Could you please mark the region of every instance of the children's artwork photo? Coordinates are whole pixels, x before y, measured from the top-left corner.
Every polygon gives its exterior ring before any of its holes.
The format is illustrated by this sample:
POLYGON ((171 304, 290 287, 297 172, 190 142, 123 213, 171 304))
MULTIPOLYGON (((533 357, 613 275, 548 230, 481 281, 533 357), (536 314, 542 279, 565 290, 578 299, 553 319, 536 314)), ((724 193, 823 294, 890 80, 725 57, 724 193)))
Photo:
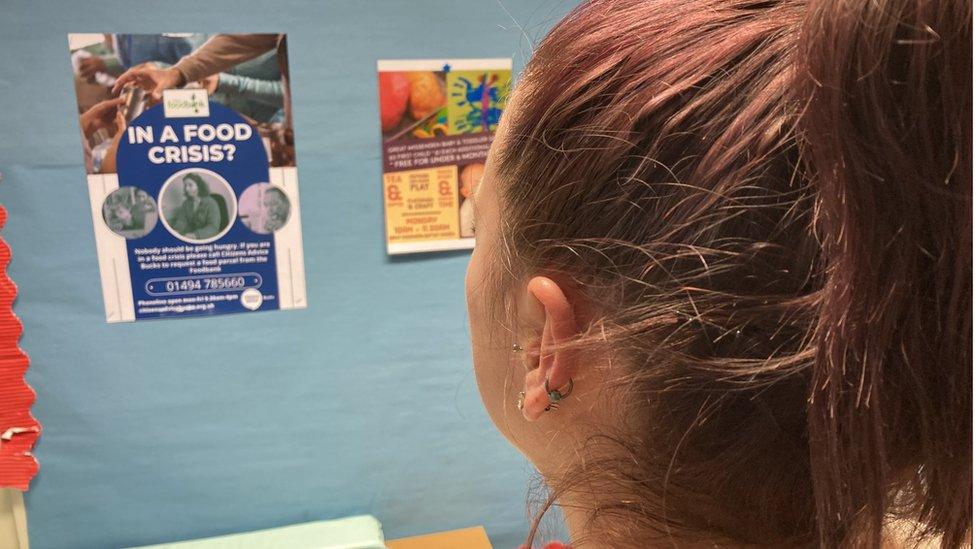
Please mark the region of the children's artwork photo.
POLYGON ((272 166, 294 166, 294 139, 291 125, 287 65, 287 49, 283 35, 265 34, 239 35, 215 35, 199 33, 171 33, 167 34, 70 34, 69 43, 86 169, 89 174, 116 173, 116 157, 119 141, 129 125, 146 109, 160 103, 162 90, 176 88, 206 90, 209 100, 233 109, 252 125, 261 137, 272 166), (228 59, 238 60, 225 68, 228 59))
POLYGON ((391 141, 400 139, 441 137, 451 135, 495 131, 507 99, 510 77, 510 70, 452 70, 449 63, 440 71, 381 71, 378 76, 379 86, 381 125, 385 140, 391 141))
POLYGON ((206 170, 199 169, 177 172, 164 184, 160 193, 160 200, 163 216, 163 222, 169 231, 182 240, 194 243, 203 243, 215 240, 227 231, 236 213, 236 200, 229 184, 221 176, 206 170))
POLYGON ((285 191, 268 183, 255 183, 247 188, 240 197, 238 217, 243 225, 252 231, 259 234, 267 234, 275 232, 284 227, 288 220, 291 206, 285 191))
POLYGON ((511 72, 506 70, 459 70, 450 72, 447 79, 450 95, 447 102, 452 134, 491 132, 496 131, 509 91, 511 72))
POLYGON ((105 224, 115 233, 127 239, 136 239, 145 236, 155 228, 158 220, 156 201, 143 190, 133 186, 124 186, 107 195, 102 206, 102 214, 105 224))

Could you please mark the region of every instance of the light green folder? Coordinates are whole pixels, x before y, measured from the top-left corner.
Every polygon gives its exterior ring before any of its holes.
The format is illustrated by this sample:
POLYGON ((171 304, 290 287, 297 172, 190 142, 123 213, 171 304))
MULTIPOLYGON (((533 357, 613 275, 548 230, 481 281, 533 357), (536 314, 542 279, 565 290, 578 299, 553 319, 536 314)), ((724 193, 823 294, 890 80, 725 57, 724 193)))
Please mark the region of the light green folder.
POLYGON ((238 534, 227 535, 203 539, 131 548, 128 549, 385 549, 382 527, 376 518, 368 515, 361 515, 342 519, 312 522, 283 527, 238 534))

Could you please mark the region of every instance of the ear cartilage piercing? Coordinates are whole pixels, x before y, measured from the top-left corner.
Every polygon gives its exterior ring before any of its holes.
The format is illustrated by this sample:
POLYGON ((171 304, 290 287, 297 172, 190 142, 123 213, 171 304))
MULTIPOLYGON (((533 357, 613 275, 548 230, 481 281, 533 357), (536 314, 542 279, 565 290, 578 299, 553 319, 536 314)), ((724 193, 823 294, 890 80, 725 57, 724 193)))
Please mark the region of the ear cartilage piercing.
POLYGON ((544 381, 544 388, 549 400, 549 404, 545 409, 547 412, 548 410, 558 408, 558 403, 568 397, 572 392, 574 385, 573 379, 571 377, 565 387, 564 391, 550 388, 548 375, 544 381))
POLYGON ((526 395, 525 391, 521 391, 518 393, 518 397, 516 402, 516 406, 519 411, 523 410, 525 401, 525 395, 526 395))

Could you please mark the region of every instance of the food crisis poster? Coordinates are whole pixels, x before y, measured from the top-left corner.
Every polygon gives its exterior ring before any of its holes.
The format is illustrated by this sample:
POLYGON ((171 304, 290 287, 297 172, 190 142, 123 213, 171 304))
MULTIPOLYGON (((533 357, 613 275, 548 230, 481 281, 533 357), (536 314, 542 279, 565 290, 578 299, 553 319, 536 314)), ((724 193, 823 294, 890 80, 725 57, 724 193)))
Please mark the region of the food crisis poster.
POLYGON ((69 34, 69 44, 106 317, 108 322, 235 313, 306 307, 306 293, 299 199, 288 81, 287 40, 284 34, 221 34, 171 33, 167 34, 69 34))
POLYGON ((476 189, 484 172, 487 153, 508 97, 511 83, 511 59, 455 59, 451 60, 379 60, 378 75, 382 144, 383 176, 387 253, 394 254, 469 249, 474 246, 475 225, 473 204, 469 199, 476 189))

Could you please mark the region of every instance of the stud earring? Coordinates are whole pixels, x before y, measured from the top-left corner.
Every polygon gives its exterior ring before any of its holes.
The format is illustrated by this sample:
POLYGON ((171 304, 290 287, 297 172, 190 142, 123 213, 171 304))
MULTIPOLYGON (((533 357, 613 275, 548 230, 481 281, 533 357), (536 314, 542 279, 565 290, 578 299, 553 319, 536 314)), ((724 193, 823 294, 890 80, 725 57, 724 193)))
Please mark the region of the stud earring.
POLYGON ((513 343, 511 348, 513 353, 518 353, 523 351, 524 349, 516 342, 514 343, 513 343))
POLYGON ((525 391, 521 391, 518 393, 518 397, 516 401, 516 406, 519 411, 523 410, 525 402, 525 391))

